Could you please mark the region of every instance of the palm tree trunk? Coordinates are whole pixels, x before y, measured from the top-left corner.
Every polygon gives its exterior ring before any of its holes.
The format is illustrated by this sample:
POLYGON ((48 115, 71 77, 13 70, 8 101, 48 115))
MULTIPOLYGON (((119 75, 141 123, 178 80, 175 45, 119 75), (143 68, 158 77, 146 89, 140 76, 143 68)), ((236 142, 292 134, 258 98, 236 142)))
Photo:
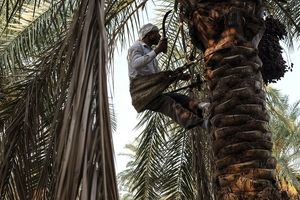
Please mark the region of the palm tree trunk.
POLYGON ((262 199, 269 200, 289 199, 279 192, 275 176, 276 160, 271 154, 272 147, 271 134, 268 128, 269 119, 265 104, 265 94, 261 72, 262 63, 258 56, 257 48, 264 31, 264 22, 260 17, 262 8, 260 3, 248 1, 211 1, 194 4, 190 1, 184 1, 183 5, 185 14, 189 22, 189 27, 195 44, 205 52, 205 71, 209 92, 209 96, 211 103, 210 114, 211 128, 210 132, 212 136, 216 170, 214 177, 218 200, 246 200, 262 199))

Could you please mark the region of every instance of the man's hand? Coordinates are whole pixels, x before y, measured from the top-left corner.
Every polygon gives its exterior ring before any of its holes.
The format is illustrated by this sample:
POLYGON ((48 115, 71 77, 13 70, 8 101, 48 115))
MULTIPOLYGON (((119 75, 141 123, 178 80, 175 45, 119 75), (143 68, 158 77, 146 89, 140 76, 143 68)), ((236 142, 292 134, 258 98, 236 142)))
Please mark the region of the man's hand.
POLYGON ((167 38, 164 38, 160 40, 158 44, 154 50, 157 55, 162 52, 165 53, 167 53, 168 43, 167 38))

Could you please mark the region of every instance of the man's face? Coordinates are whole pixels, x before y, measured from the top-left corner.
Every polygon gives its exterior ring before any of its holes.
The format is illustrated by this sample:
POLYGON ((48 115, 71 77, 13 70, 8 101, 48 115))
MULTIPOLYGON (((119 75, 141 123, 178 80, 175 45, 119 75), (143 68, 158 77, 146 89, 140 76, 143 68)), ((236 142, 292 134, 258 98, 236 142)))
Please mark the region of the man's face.
POLYGON ((149 37, 149 43, 150 41, 152 45, 157 45, 159 43, 161 36, 159 33, 159 31, 153 31, 149 32, 147 36, 149 37))

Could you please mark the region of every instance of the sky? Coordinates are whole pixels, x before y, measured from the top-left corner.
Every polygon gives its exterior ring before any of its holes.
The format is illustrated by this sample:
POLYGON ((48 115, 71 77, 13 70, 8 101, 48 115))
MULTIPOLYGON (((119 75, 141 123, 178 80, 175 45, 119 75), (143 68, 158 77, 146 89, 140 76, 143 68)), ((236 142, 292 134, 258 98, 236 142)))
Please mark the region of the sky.
POLYGON ((282 79, 277 82, 276 84, 272 84, 272 86, 280 90, 282 94, 288 95, 289 97, 290 103, 294 103, 299 100, 300 100, 300 88, 299 90, 300 84, 300 42, 296 43, 296 48, 294 52, 289 53, 291 61, 294 65, 292 72, 287 72, 282 79))

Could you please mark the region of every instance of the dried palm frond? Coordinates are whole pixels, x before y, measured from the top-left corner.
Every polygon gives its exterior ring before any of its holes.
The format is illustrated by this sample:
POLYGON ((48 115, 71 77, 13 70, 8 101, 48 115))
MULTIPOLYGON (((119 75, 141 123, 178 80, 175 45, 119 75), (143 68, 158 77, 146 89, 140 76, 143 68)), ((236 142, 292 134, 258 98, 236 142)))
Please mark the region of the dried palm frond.
POLYGON ((104 23, 103 2, 87 1, 83 1, 79 11, 80 15, 76 16, 74 20, 75 23, 70 32, 76 37, 77 45, 71 64, 73 71, 70 86, 68 90, 68 98, 64 112, 64 116, 61 128, 57 136, 55 170, 57 173, 55 180, 54 198, 69 199, 74 199, 79 196, 82 199, 118 199, 113 158, 113 152, 110 120, 106 78, 107 74, 106 39, 104 29, 104 23), (76 30, 82 30, 86 31, 80 31, 76 34, 76 30))
MULTIPOLYGON (((53 128, 59 118, 56 114, 60 112, 61 106, 55 111, 55 104, 63 95, 55 90, 65 86, 61 80, 56 79, 57 75, 57 69, 52 60, 60 56, 58 53, 46 56, 37 63, 42 63, 40 66, 43 70, 36 74, 32 74, 26 80, 20 81, 4 89, 6 96, 6 101, 0 104, 1 111, 0 116, 4 123, 3 132, 0 133, 3 135, 3 156, 0 162, 0 171, 1 175, 0 184, 0 194, 2 199, 34 198, 38 190, 43 192, 43 196, 47 192, 46 187, 52 177, 52 172, 50 167, 52 164, 51 160, 53 151, 53 128)), ((57 51, 61 46, 58 42, 50 48, 57 51)))
POLYGON ((1 118, 4 119, 3 132, 1 132, 1 149, 3 147, 0 163, 1 176, 0 181, 0 192, 2 199, 58 199, 82 198, 97 199, 118 199, 115 175, 111 134, 111 124, 107 88, 107 43, 104 25, 104 2, 82 1, 80 8, 74 18, 70 30, 43 52, 39 54, 38 59, 30 63, 30 73, 25 73, 26 78, 13 82, 5 88, 5 102, 1 101, 1 118))

